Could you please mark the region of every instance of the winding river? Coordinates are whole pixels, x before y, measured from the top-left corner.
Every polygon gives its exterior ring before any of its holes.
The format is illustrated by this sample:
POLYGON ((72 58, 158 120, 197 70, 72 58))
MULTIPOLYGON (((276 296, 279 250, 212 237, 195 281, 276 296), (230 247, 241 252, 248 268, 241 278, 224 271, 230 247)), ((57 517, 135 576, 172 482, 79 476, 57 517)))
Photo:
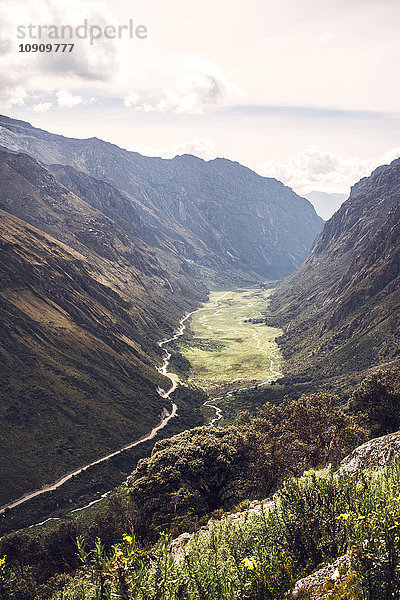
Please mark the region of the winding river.
MULTIPOLYGON (((75 470, 68 473, 52 484, 45 484, 42 488, 28 493, 0 508, 0 514, 4 513, 6 509, 12 509, 38 496, 57 489, 74 477, 87 470, 91 467, 101 463, 127 450, 152 439, 168 424, 169 420, 176 416, 178 408, 176 404, 171 401, 171 413, 164 406, 160 422, 147 434, 136 440, 129 443, 110 453, 75 470)), ((191 316, 197 312, 219 307, 218 302, 232 292, 227 292, 212 302, 215 305, 211 307, 203 307, 188 313, 180 320, 178 329, 171 338, 165 339, 158 342, 158 345, 164 350, 165 354, 162 365, 156 369, 171 381, 171 386, 167 391, 157 386, 157 391, 160 396, 168 400, 179 384, 179 379, 176 374, 168 372, 168 367, 170 363, 171 354, 164 346, 182 336, 186 328, 185 323, 191 316)), ((206 401, 203 405, 215 410, 215 417, 210 420, 209 426, 213 426, 223 415, 221 410, 215 403, 227 396, 231 396, 233 391, 225 396, 217 397, 206 401)), ((82 507, 71 511, 73 513, 84 509, 98 502, 111 492, 107 492, 97 499, 82 507)), ((59 520, 52 517, 34 525, 41 525, 50 520, 59 520)))

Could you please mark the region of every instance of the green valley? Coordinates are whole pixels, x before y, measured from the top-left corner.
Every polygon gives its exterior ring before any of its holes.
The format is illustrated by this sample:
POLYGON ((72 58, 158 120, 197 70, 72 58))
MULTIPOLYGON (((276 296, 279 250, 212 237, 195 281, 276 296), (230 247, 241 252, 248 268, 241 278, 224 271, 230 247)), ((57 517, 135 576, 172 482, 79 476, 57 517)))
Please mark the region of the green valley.
POLYGON ((228 291, 215 291, 210 294, 209 301, 193 315, 190 327, 191 332, 179 340, 178 345, 179 352, 190 362, 191 366, 188 378, 189 383, 200 387, 209 393, 216 393, 262 383, 269 383, 280 376, 281 357, 276 338, 282 334, 280 329, 266 326, 264 316, 266 307, 273 289, 251 288, 228 291))

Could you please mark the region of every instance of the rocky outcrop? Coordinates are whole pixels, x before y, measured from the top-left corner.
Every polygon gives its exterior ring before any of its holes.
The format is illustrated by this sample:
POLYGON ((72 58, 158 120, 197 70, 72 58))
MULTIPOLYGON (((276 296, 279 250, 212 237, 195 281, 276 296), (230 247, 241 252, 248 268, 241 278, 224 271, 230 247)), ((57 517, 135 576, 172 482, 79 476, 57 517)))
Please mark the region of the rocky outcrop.
POLYGON ((351 563, 349 555, 340 556, 335 562, 326 566, 322 567, 310 575, 298 581, 295 585, 292 591, 286 598, 293 600, 304 598, 311 600, 323 600, 330 597, 333 591, 345 582, 351 572, 351 563))
POLYGON ((373 439, 354 449, 353 452, 342 460, 340 466, 340 471, 350 476, 354 476, 360 474, 364 470, 376 469, 390 465, 394 463, 396 459, 400 460, 400 431, 377 438, 373 439))

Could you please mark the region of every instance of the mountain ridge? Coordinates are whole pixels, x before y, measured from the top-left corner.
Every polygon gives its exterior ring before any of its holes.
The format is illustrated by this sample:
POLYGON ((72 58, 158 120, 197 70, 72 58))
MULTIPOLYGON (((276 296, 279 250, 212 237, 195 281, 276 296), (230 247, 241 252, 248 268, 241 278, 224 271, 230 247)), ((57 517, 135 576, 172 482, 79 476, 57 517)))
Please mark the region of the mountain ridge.
POLYGON ((288 274, 301 264, 306 257, 316 235, 322 227, 322 219, 316 215, 311 203, 276 180, 264 178, 236 162, 225 159, 214 159, 207 162, 191 155, 178 156, 172 159, 146 157, 95 138, 87 140, 71 139, 39 130, 26 123, 0 117, 0 143, 15 151, 25 152, 47 165, 56 163, 69 166, 112 185, 129 198, 142 220, 166 236, 179 254, 198 267, 211 282, 229 279, 255 282, 265 279, 276 279, 288 274))
POLYGON ((1 329, 0 350, 2 405, 0 418, 1 456, 0 504, 61 475, 93 458, 97 458, 142 435, 156 425, 163 408, 170 406, 155 390, 158 385, 169 385, 154 367, 161 361, 158 339, 173 331, 182 315, 206 298, 205 287, 196 282, 186 263, 177 261, 177 273, 168 273, 131 224, 126 230, 56 181, 54 177, 30 156, 0 151, 0 281, 1 329))
POLYGON ((280 342, 288 361, 288 371, 299 373, 309 368, 314 374, 320 369, 323 376, 362 372, 380 364, 398 365, 400 350, 399 312, 400 289, 400 161, 396 160, 391 165, 378 169, 368 178, 353 187, 349 198, 325 225, 321 233, 317 238, 309 257, 297 271, 279 285, 271 304, 271 318, 283 326, 285 333, 280 342))

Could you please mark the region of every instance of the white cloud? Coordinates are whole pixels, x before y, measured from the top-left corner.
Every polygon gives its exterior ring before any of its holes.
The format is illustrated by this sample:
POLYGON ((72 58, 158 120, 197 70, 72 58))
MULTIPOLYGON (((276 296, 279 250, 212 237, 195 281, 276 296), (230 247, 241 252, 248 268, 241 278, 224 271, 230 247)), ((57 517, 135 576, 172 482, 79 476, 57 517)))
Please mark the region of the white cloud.
POLYGON ((192 140, 179 143, 170 148, 157 148, 141 144, 139 145, 130 146, 128 149, 147 156, 158 156, 162 158, 172 158, 178 155, 191 154, 205 160, 210 160, 216 157, 217 155, 215 147, 216 145, 213 140, 202 138, 196 138, 192 140))
POLYGON ((58 104, 61 108, 72 108, 82 103, 82 96, 73 96, 69 91, 62 89, 56 93, 58 104))
POLYGON ((124 99, 124 106, 128 108, 136 106, 138 103, 140 98, 138 94, 134 92, 132 92, 127 95, 124 99))
POLYGON ((173 147, 171 152, 172 156, 180 155, 185 154, 191 154, 199 157, 205 160, 209 160, 214 158, 218 155, 216 153, 215 142, 211 140, 203 138, 196 138, 193 140, 179 143, 173 147))
MULTIPOLYGON (((29 39, 27 25, 53 25, 59 28, 63 25, 70 25, 73 29, 85 22, 103 27, 108 24, 118 24, 118 20, 102 1, 94 0, 70 0, 66 3, 61 3, 57 0, 36 0, 30 3, 19 0, 2 0, 0 7, 1 36, 0 53, 0 107, 9 108, 16 104, 23 104, 26 99, 37 92, 50 93, 60 88, 81 86, 83 90, 90 89, 93 85, 106 87, 117 75, 124 62, 124 52, 123 43, 116 39, 98 39, 91 45, 89 39, 70 40, 67 33, 64 42, 75 42, 75 46, 71 52, 18 52, 17 43, 55 43, 62 40, 47 39, 47 29, 42 30, 40 39, 29 39), (17 38, 17 26, 26 28, 19 31, 18 35, 25 34, 24 38, 17 38)), ((37 27, 33 35, 38 36, 37 27)))
POLYGON ((49 110, 52 106, 52 103, 50 102, 42 102, 33 106, 33 110, 36 112, 45 112, 49 110))
POLYGON ((327 31, 318 36, 317 40, 316 40, 318 44, 323 45, 328 44, 336 39, 335 38, 335 37, 331 32, 327 31))
POLYGON ((337 192, 347 193, 351 185, 363 177, 367 176, 378 166, 389 163, 400 156, 400 148, 393 149, 378 157, 372 158, 361 158, 357 157, 345 158, 334 153, 323 150, 315 146, 310 146, 286 162, 274 161, 268 161, 257 169, 260 174, 281 180, 301 194, 307 193, 314 190, 323 191, 330 193, 337 192))
POLYGON ((170 88, 164 88, 162 97, 153 102, 141 102, 130 95, 125 100, 125 106, 133 106, 146 112, 169 112, 189 114, 201 114, 211 107, 219 104, 233 97, 239 97, 243 95, 243 91, 228 80, 217 65, 210 61, 196 56, 190 56, 185 59, 180 73, 174 85, 170 88))

